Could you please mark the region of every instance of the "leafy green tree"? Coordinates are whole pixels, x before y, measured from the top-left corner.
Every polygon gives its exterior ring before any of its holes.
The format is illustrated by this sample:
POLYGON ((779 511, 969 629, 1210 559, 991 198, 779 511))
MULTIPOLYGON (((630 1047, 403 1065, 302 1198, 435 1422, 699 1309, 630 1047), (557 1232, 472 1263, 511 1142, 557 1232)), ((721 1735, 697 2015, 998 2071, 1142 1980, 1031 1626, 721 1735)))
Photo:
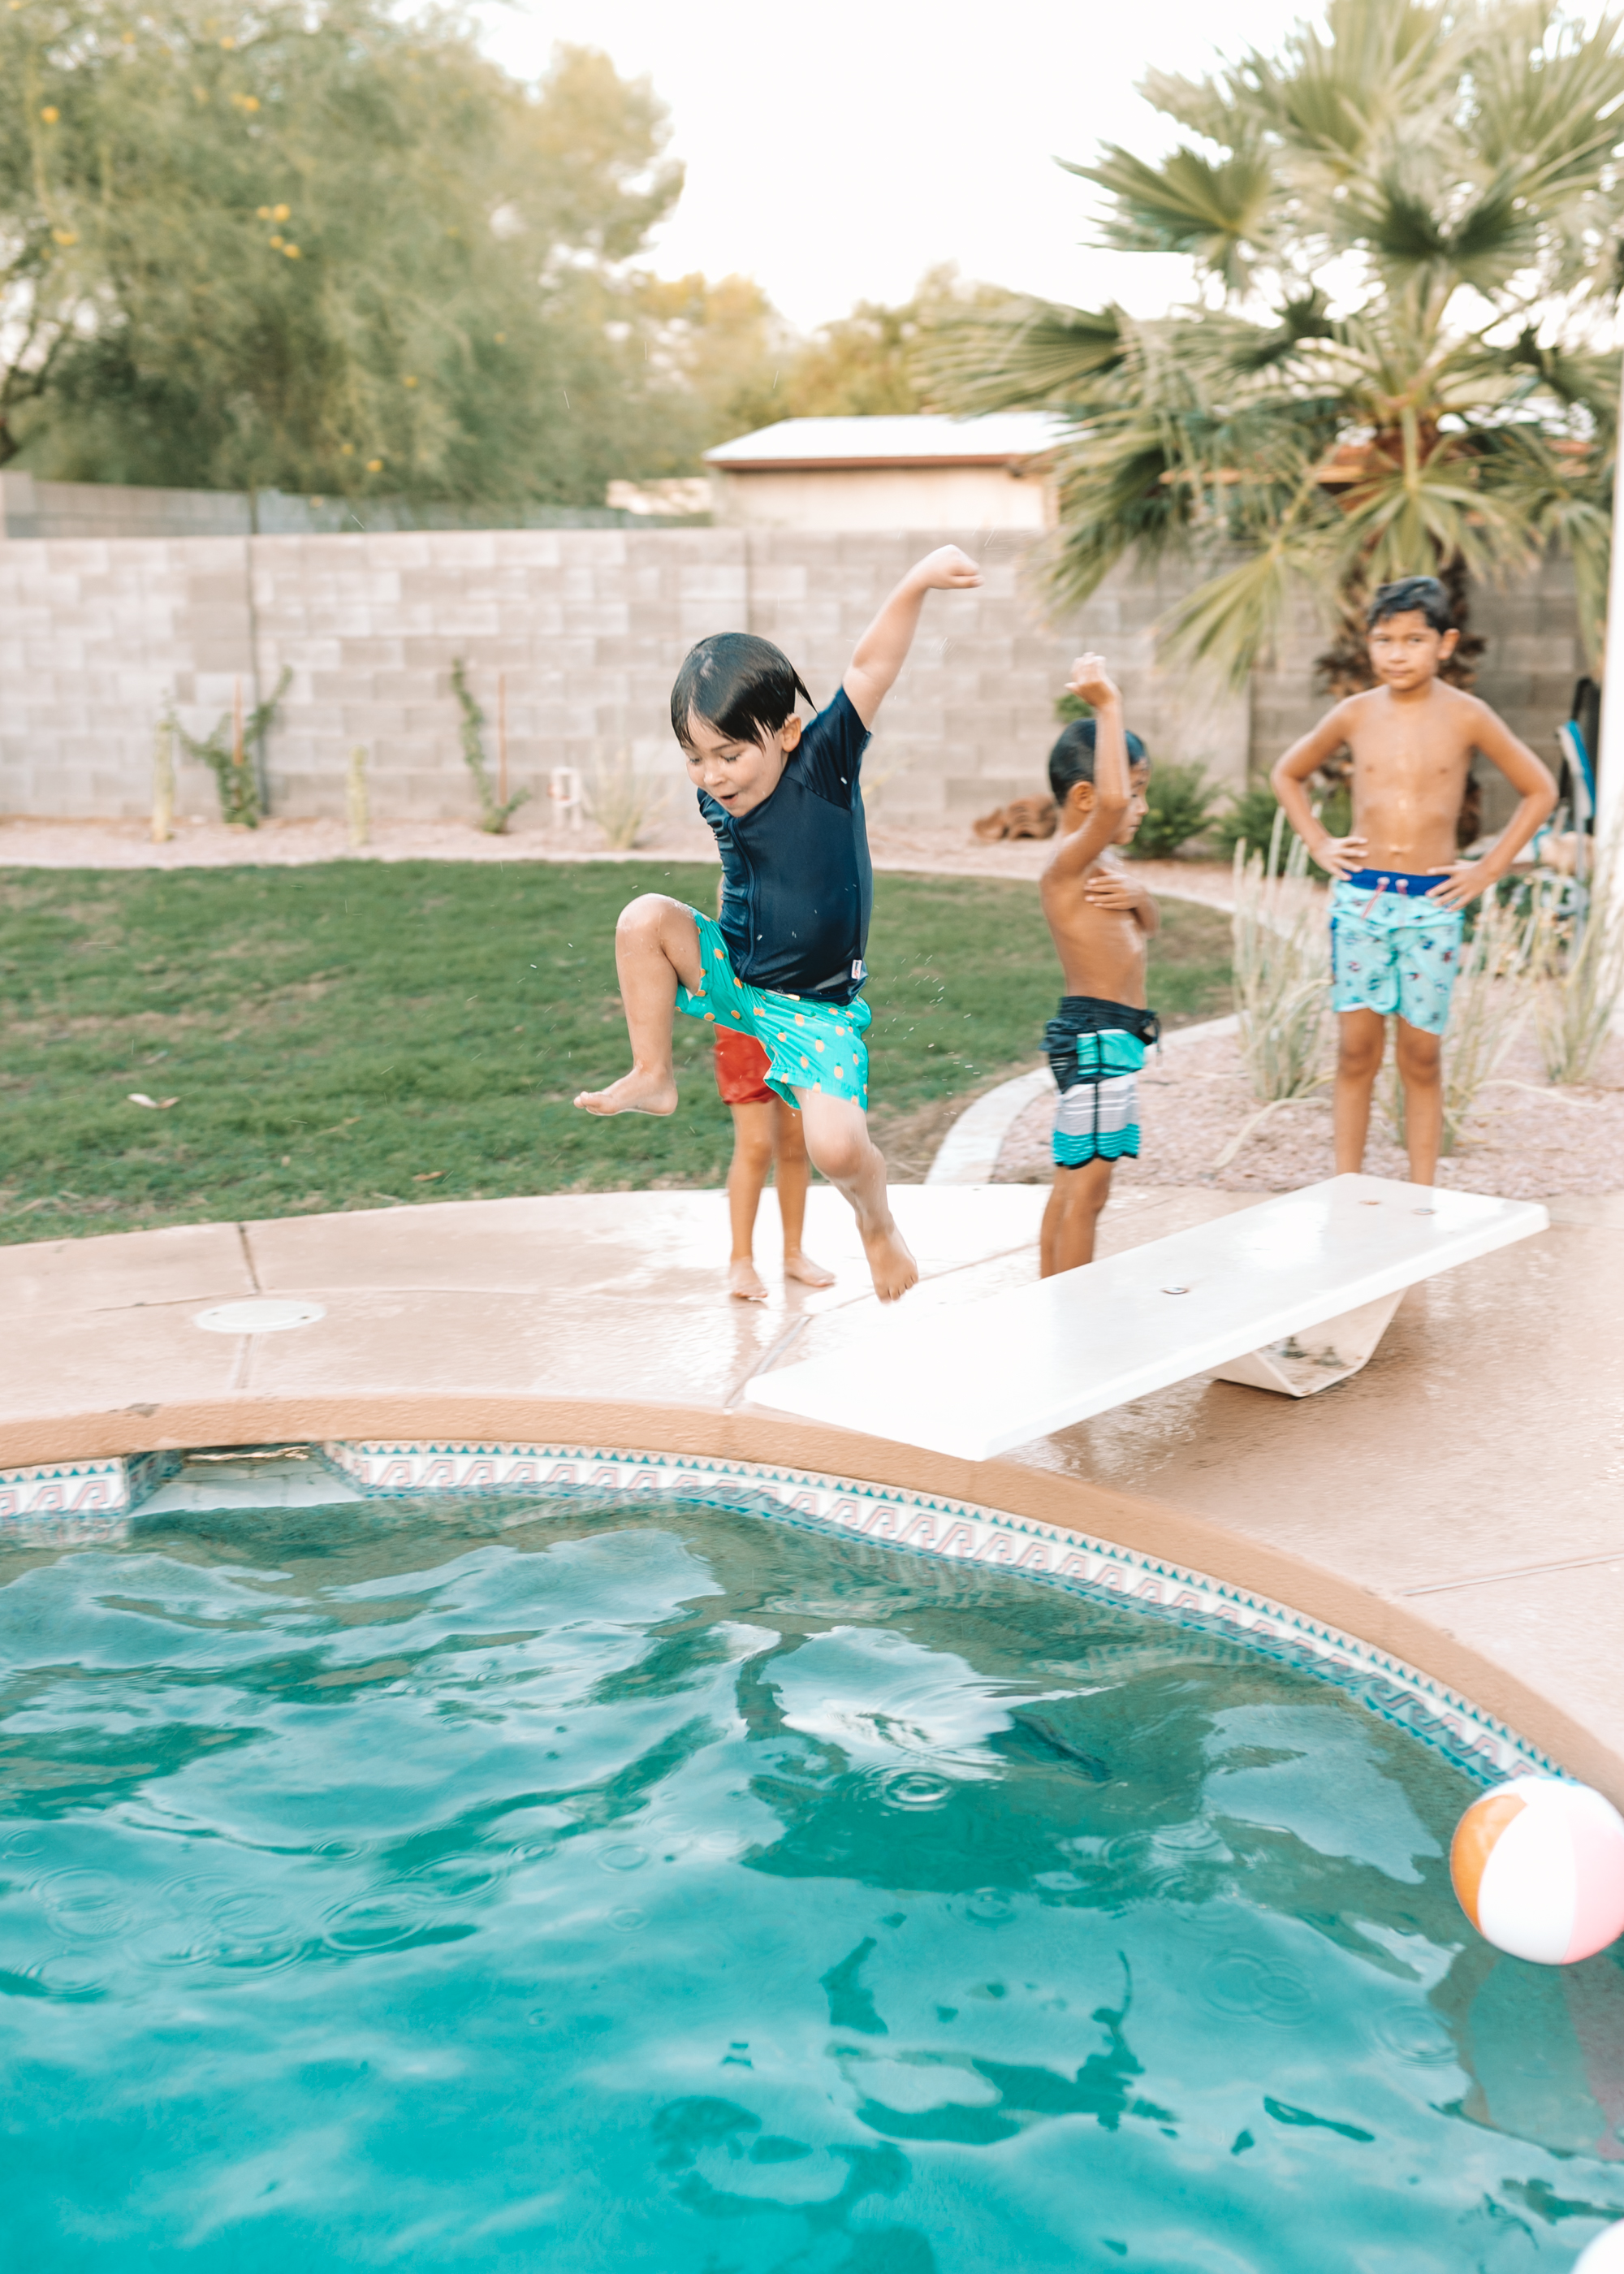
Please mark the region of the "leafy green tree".
POLYGON ((675 281, 643 275, 635 280, 638 321, 647 362, 662 388, 658 404, 669 464, 658 470, 679 474, 698 471, 702 451, 721 440, 758 428, 786 415, 779 380, 793 365, 801 344, 755 280, 734 275, 714 282, 695 273, 675 281))
POLYGON ((1143 91, 1184 138, 1155 166, 1112 144, 1075 172, 1105 193, 1101 241, 1118 249, 1178 253, 1194 263, 1203 300, 1158 322, 1041 304, 956 330, 936 354, 935 383, 960 409, 1051 406, 1076 422, 1060 460, 1059 589, 1082 598, 1124 556, 1195 555, 1211 572, 1167 620, 1170 647, 1243 679, 1302 589, 1339 603, 1346 627, 1373 584, 1408 572, 1499 579, 1553 546, 1573 558, 1587 641, 1598 648, 1605 601, 1619 360, 1595 342, 1623 275, 1617 170, 1624 49, 1616 18, 1591 25, 1538 0, 1459 10, 1432 0, 1330 0, 1324 30, 1299 26, 1275 57, 1254 51, 1199 81, 1153 72, 1143 91))
POLYGON ((697 274, 672 282, 649 277, 637 279, 636 292, 646 361, 666 387, 658 404, 673 471, 694 471, 703 450, 718 442, 791 417, 916 412, 932 406, 919 365, 921 351, 941 324, 1015 305, 1015 297, 995 287, 965 284, 950 266, 929 272, 909 301, 894 306, 861 301, 849 316, 826 325, 808 338, 797 336, 753 280, 733 275, 714 282, 697 274))
POLYGON ((601 54, 563 47, 533 92, 501 73, 448 18, 397 19, 377 0, 329 0, 320 7, 173 4, 137 11, 116 0, 23 0, 0 15, 0 337, 13 344, 0 385, 0 456, 22 448, 39 470, 82 477, 350 493, 382 490, 601 503, 605 481, 649 448, 657 415, 616 274, 680 191, 680 169, 662 160, 665 114, 646 84, 623 82, 601 54))
POLYGON ((966 282, 951 263, 927 271, 910 300, 894 306, 860 301, 850 315, 823 327, 801 349, 786 372, 778 417, 915 413, 936 407, 929 378, 928 349, 937 332, 972 315, 990 316, 1019 305, 1016 297, 995 286, 966 282))

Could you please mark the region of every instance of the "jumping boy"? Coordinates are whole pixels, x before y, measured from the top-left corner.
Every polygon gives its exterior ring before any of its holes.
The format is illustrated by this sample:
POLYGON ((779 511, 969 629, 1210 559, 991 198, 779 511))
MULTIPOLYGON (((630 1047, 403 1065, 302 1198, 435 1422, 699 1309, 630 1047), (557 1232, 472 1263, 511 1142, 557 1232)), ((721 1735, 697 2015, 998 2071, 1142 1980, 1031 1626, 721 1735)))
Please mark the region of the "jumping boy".
POLYGON ((1139 1152, 1136 1078, 1159 1024, 1146 1005, 1147 942, 1158 928, 1159 914, 1148 891, 1127 876, 1111 848, 1130 842, 1145 814, 1149 762, 1141 742, 1125 730, 1121 697, 1099 655, 1089 654, 1074 663, 1067 690, 1089 703, 1095 716, 1067 726, 1049 754, 1050 788, 1059 810, 1058 833, 1041 878, 1041 901, 1062 966, 1065 994, 1045 1034, 1045 1047, 1060 1090, 1053 1129, 1054 1184, 1041 1230, 1041 1270, 1046 1277, 1092 1261, 1098 1219, 1108 1198, 1115 1162, 1139 1152))
POLYGON ((617 966, 635 1065, 604 1092, 578 1094, 575 1103, 591 1113, 672 1113, 678 1100, 671 1058, 674 1009, 755 1035, 769 1052, 768 1087, 801 1112, 810 1160, 852 1204, 878 1297, 893 1301, 917 1282, 917 1269, 887 1207, 883 1159, 868 1134, 866 1032, 872 1014, 860 999, 873 887, 858 772, 875 716, 906 659, 929 591, 978 586, 980 569, 955 546, 926 555, 899 583, 859 642, 839 691, 804 728, 795 698, 811 699, 790 661, 771 643, 748 634, 720 634, 703 641, 686 657, 673 689, 670 717, 704 817, 718 839, 725 879, 720 923, 666 895, 643 895, 623 910, 617 927, 617 966))
POLYGON ((1483 701, 1440 681, 1438 673, 1458 643, 1445 589, 1434 576, 1410 576, 1380 587, 1367 611, 1370 663, 1381 685, 1343 700, 1282 757, 1272 772, 1274 792, 1313 860, 1330 875, 1334 1007, 1339 1018, 1339 1053, 1334 1096, 1336 1171, 1358 1171, 1364 1158, 1373 1085, 1383 1058, 1387 1015, 1397 1014, 1396 1059, 1403 1090, 1410 1181, 1433 1184, 1444 1121, 1440 1045, 1461 957, 1465 906, 1503 876, 1553 809, 1558 791, 1548 769, 1483 701), (1521 802, 1490 852, 1476 862, 1459 858, 1455 832, 1474 750, 1480 751, 1517 790, 1521 802), (1353 754, 1351 834, 1333 839, 1312 814, 1304 783, 1345 744, 1353 754))

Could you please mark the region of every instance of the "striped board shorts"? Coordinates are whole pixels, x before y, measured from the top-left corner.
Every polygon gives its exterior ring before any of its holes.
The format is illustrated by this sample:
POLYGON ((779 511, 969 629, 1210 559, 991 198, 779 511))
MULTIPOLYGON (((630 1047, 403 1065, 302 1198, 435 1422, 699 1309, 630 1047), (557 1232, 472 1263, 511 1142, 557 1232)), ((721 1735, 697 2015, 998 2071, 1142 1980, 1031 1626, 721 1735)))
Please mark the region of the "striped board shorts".
POLYGON ((1062 1002, 1060 1016, 1050 1023, 1044 1038, 1059 1091, 1051 1135, 1055 1166, 1074 1169, 1094 1160, 1139 1156, 1140 1142, 1136 1078, 1144 1066, 1147 1043, 1158 1031, 1153 1013, 1088 998, 1067 998, 1062 1002))

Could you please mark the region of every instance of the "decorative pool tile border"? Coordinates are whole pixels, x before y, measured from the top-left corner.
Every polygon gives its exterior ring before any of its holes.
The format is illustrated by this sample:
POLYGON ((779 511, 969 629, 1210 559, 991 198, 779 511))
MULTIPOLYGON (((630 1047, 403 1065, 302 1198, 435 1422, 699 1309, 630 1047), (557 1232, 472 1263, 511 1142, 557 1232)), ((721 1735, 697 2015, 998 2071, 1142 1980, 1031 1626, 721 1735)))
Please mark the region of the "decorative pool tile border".
POLYGON ((167 1451, 131 1457, 94 1459, 0 1471, 0 1539, 48 1537, 51 1541, 77 1543, 120 1536, 128 1516, 182 1465, 179 1453, 167 1451))
POLYGON ((1086 1534, 981 1506, 846 1479, 706 1457, 581 1446, 328 1442, 321 1454, 367 1497, 482 1490, 665 1495, 775 1516, 804 1525, 942 1559, 1002 1569, 1214 1632, 1329 1679, 1378 1714, 1422 1739, 1485 1783, 1518 1773, 1566 1774, 1549 1757, 1457 1693, 1383 1651, 1263 1596, 1086 1534))

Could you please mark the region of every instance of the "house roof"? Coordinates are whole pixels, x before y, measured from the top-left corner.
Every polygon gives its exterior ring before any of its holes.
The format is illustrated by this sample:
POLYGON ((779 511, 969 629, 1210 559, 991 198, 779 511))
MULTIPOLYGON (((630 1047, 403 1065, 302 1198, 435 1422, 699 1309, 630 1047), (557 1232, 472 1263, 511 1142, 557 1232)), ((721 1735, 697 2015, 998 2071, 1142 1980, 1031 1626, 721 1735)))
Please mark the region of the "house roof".
POLYGON ((1066 432, 1065 422, 1045 412, 1011 411, 960 419, 937 414, 858 416, 791 418, 723 443, 704 454, 706 463, 728 472, 1014 464, 1054 449, 1066 432))

